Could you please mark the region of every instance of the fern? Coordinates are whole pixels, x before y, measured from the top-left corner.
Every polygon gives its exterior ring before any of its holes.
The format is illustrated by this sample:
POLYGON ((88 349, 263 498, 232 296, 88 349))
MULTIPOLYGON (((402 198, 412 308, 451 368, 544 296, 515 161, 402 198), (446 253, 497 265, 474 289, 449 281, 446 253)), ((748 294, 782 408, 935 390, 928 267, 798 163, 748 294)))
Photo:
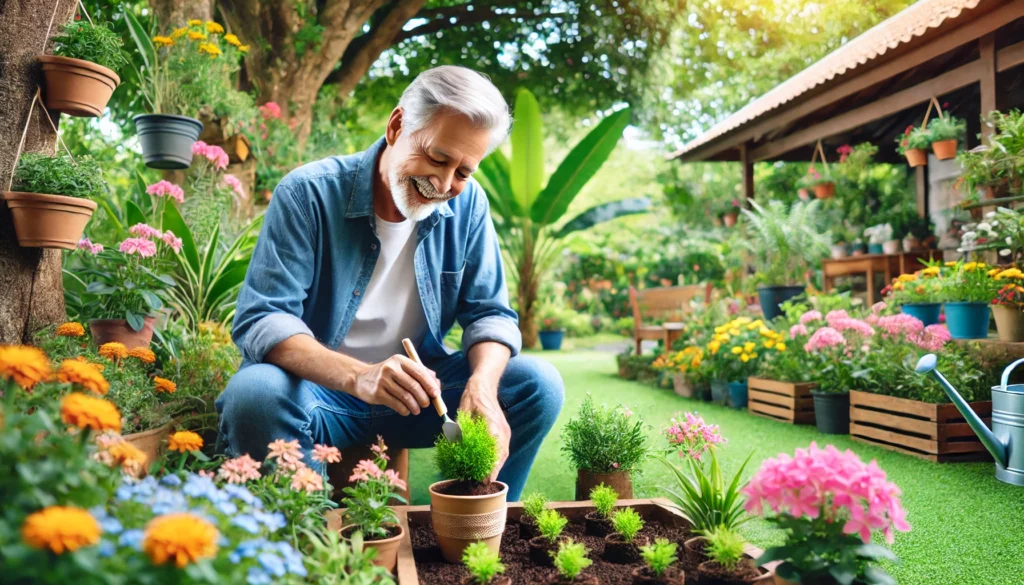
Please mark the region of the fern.
POLYGON ((742 209, 748 226, 748 238, 745 242, 746 248, 755 256, 760 281, 768 285, 779 285, 799 283, 804 280, 803 275, 812 265, 828 255, 831 242, 831 233, 819 231, 823 221, 820 202, 815 200, 810 202, 796 202, 790 207, 779 201, 769 201, 766 207, 750 200, 752 210, 742 209))

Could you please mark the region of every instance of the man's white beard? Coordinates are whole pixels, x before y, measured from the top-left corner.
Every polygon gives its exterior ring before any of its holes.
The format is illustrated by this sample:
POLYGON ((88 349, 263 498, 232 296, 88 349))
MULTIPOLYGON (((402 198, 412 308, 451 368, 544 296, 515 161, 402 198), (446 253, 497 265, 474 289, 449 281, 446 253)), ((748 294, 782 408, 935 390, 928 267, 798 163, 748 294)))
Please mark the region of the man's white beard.
POLYGON ((421 221, 430 216, 433 211, 445 203, 445 199, 425 204, 419 202, 418 196, 411 182, 416 181, 422 193, 429 198, 437 194, 431 183, 426 178, 401 176, 393 165, 388 172, 389 182, 393 200, 400 213, 406 218, 415 222, 421 221))

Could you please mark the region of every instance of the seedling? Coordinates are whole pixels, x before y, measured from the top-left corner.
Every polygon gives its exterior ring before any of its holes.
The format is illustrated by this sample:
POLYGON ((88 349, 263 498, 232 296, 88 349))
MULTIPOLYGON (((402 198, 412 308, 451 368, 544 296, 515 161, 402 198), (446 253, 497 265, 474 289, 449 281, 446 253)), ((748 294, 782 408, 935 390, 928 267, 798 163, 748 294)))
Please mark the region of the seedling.
POLYGON ((553 544, 557 541, 568 521, 562 514, 555 510, 549 509, 545 509, 540 512, 536 518, 537 527, 542 536, 553 544))
POLYGON ((668 567, 677 561, 677 543, 670 543, 667 539, 661 538, 657 538, 654 544, 640 547, 641 555, 654 577, 659 579, 664 574, 668 567))
POLYGON ((587 556, 589 550, 581 543, 575 543, 571 538, 566 541, 561 543, 557 552, 553 554, 553 563, 561 576, 566 580, 571 581, 578 577, 583 570, 590 566, 593 562, 587 556))
POLYGON ((616 532, 623 537, 624 542, 633 542, 636 536, 643 527, 645 523, 641 516, 630 506, 618 511, 611 516, 612 525, 616 532))
POLYGON ((458 415, 458 422, 461 427, 463 437, 461 442, 453 443, 441 436, 435 441, 435 462, 442 476, 446 479, 482 483, 489 478, 498 459, 497 440, 489 431, 486 420, 479 416, 474 416, 461 411, 458 415))
POLYGON ((605 518, 609 518, 618 498, 618 493, 612 488, 603 484, 603 483, 591 490, 589 497, 593 502, 595 508, 600 515, 605 518))
POLYGON ((722 527, 718 527, 706 534, 707 541, 706 552, 711 560, 715 561, 724 568, 731 571, 735 569, 743 557, 745 541, 736 531, 722 527))
POLYGON ((466 547, 463 553, 462 559, 477 585, 485 585, 491 582, 497 574, 505 573, 505 566, 501 563, 499 552, 491 550, 484 542, 475 542, 466 547))
POLYGON ((535 520, 540 513, 545 509, 548 499, 542 492, 533 492, 522 500, 523 512, 526 516, 535 520))

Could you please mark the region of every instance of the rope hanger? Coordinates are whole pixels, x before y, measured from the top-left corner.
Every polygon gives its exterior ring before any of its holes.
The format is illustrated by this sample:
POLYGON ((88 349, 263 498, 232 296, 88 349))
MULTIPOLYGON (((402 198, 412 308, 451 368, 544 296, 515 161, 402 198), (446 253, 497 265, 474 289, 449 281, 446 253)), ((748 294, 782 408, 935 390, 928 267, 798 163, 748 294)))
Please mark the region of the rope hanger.
POLYGON ((939 119, 945 119, 945 115, 940 105, 936 98, 933 95, 930 99, 929 105, 924 118, 921 128, 923 131, 927 126, 933 107, 936 112, 939 119))
POLYGON ((819 155, 826 174, 829 173, 827 160, 826 159, 821 140, 819 139, 816 144, 814 152, 811 161, 810 165, 810 169, 815 169, 815 162, 819 155))

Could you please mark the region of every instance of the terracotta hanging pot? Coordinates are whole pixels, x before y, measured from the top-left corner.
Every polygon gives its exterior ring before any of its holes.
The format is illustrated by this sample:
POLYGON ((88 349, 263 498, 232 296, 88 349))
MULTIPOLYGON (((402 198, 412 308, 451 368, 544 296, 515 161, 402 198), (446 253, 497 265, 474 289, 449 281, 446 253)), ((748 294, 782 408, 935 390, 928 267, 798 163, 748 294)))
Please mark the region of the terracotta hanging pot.
POLYGON ((723 222, 725 227, 730 228, 735 226, 737 222, 738 218, 738 212, 730 212, 723 215, 723 222))
POLYGON ((101 115, 113 92, 120 82, 119 76, 112 70, 89 61, 52 55, 45 55, 38 58, 41 64, 44 81, 43 103, 48 110, 61 112, 71 116, 82 117, 97 117, 101 115))
POLYGON ((824 183, 820 183, 814 186, 813 190, 816 198, 821 199, 828 199, 834 196, 835 192, 835 183, 830 181, 824 183))
POLYGON ((907 149, 904 153, 910 167, 912 168, 927 165, 927 152, 922 149, 907 149))
POLYGON ((149 347, 152 339, 155 321, 155 317, 147 316, 144 320, 143 328, 135 332, 125 319, 95 319, 89 321, 90 332, 97 347, 109 342, 119 342, 123 344, 129 349, 140 347, 149 347))
POLYGON ((615 490, 620 499, 630 499, 634 496, 629 472, 595 473, 585 470, 578 470, 575 491, 575 501, 588 501, 590 492, 594 488, 603 484, 615 490))
POLYGON ((950 140, 945 140, 934 142, 931 145, 932 150, 938 160, 947 160, 956 158, 958 141, 955 139, 948 139, 950 140))
POLYGON ((19 244, 24 247, 60 248, 74 250, 82 236, 85 227, 97 207, 97 203, 88 199, 58 195, 18 192, 5 192, 3 196, 11 213, 19 244))
MULTIPOLYGON (((393 535, 385 539, 375 540, 369 540, 364 537, 364 547, 375 549, 377 553, 372 562, 375 566, 381 567, 393 573, 397 564, 398 549, 405 532, 401 525, 389 523, 382 525, 388 527, 393 535)), ((340 535, 347 541, 351 535, 360 527, 356 525, 346 525, 341 528, 340 535)))

